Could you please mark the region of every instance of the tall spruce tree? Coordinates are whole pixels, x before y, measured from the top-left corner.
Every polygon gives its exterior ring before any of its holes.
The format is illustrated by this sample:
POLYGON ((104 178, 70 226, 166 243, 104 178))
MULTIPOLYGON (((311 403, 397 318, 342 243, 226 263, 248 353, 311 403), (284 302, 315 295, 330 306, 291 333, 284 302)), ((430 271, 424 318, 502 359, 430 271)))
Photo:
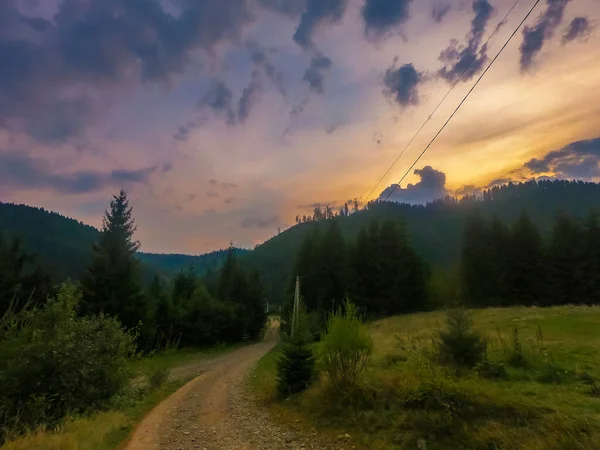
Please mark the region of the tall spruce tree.
POLYGON ((539 304, 543 302, 544 273, 544 266, 543 262, 544 248, 540 233, 527 214, 523 212, 513 227, 511 237, 511 243, 509 251, 509 272, 507 276, 512 303, 526 305, 539 304))
POLYGON ((588 304, 600 304, 600 217, 598 211, 592 210, 585 219, 582 239, 583 241, 583 259, 582 268, 583 288, 582 301, 588 304))
POLYGON ((83 293, 81 308, 82 314, 96 314, 101 312, 116 317, 128 328, 136 327, 139 323, 148 321, 148 311, 141 291, 139 265, 134 253, 139 249, 140 243, 133 238, 136 228, 126 191, 122 190, 111 200, 109 210, 105 211, 102 227, 100 241, 93 247, 93 254, 91 263, 81 282, 83 293))
POLYGON ((583 277, 584 264, 583 231, 578 223, 564 213, 559 213, 555 220, 550 238, 546 263, 547 273, 546 284, 548 288, 545 293, 547 299, 544 303, 553 304, 580 303, 585 295, 583 277))

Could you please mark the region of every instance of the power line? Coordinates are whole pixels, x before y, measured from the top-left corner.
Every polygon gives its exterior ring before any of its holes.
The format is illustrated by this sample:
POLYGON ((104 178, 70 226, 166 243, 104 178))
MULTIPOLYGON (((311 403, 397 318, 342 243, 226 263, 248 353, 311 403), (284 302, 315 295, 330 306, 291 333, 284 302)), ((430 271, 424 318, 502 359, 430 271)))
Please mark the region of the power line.
POLYGON ((462 80, 464 76, 472 67, 482 53, 486 50, 489 43, 498 32, 521 0, 516 0, 511 8, 501 22, 499 22, 493 33, 489 37, 480 49, 478 53, 474 56, 470 63, 463 71, 437 105, 431 114, 429 114, 427 118, 412 138, 397 157, 365 198, 366 203, 373 193, 397 163, 406 151, 411 145, 444 102, 454 89, 462 80))
POLYGON ((432 145, 450 122, 489 70, 505 49, 521 27, 533 12, 541 0, 536 0, 534 4, 527 14, 502 47, 474 84, 460 103, 444 124, 425 148, 415 160, 402 177, 398 183, 392 186, 392 188, 384 200, 386 202, 389 198, 402 182, 422 157, 432 145))

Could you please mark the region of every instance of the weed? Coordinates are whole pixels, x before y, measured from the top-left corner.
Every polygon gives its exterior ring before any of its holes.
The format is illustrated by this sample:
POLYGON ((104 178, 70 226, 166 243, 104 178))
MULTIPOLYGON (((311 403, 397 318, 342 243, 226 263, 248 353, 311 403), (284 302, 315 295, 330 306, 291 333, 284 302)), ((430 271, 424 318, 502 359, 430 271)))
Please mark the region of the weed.
POLYGON ((149 378, 150 385, 151 389, 157 389, 161 387, 165 384, 168 379, 170 372, 168 368, 164 367, 159 367, 154 370, 151 374, 149 378))

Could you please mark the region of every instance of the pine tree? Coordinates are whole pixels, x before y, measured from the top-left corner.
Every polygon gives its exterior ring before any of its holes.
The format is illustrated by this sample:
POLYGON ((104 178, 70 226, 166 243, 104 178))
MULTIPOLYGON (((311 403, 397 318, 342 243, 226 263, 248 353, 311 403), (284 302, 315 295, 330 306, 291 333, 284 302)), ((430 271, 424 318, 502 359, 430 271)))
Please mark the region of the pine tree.
POLYGON ((514 303, 524 305, 538 304, 542 299, 542 293, 544 278, 543 256, 544 252, 542 239, 537 229, 527 214, 522 213, 512 230, 508 278, 511 296, 514 303))
POLYGON ((132 328, 147 320, 147 311, 140 285, 139 264, 134 254, 139 248, 141 244, 133 239, 136 228, 126 191, 121 190, 110 203, 110 209, 106 211, 103 220, 100 241, 93 247, 93 254, 91 263, 81 282, 83 293, 81 308, 82 314, 96 314, 102 312, 112 316, 116 316, 127 328, 132 328))
POLYGON ((546 293, 548 299, 547 303, 553 304, 580 303, 583 299, 584 294, 583 272, 584 268, 583 230, 566 214, 562 213, 556 217, 550 239, 547 263, 547 283, 548 289, 546 293))
POLYGON ((582 265, 583 301, 588 304, 600 304, 600 218, 597 211, 593 210, 588 215, 584 223, 584 227, 582 239, 583 241, 583 261, 582 265))

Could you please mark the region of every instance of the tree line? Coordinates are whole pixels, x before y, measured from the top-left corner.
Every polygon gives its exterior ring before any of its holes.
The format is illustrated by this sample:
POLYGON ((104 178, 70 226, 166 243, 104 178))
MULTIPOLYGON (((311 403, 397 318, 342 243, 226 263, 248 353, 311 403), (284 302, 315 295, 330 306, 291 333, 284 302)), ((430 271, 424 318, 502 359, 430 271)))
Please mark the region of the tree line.
POLYGON ((563 213, 556 214, 550 233, 545 239, 527 214, 523 213, 513 225, 509 226, 497 219, 486 219, 478 215, 471 216, 465 226, 461 258, 461 295, 470 306, 538 305, 543 306, 566 304, 596 304, 600 298, 600 215, 592 210, 582 221, 563 213))
POLYGON ((300 277, 302 302, 312 316, 315 327, 321 327, 327 314, 333 311, 348 298, 370 317, 386 316, 461 304, 473 307, 524 305, 548 306, 566 304, 596 304, 600 298, 600 215, 593 210, 582 221, 563 213, 557 214, 546 238, 525 211, 514 223, 509 223, 474 212, 467 218, 463 230, 460 256, 452 270, 429 266, 415 250, 402 220, 373 221, 359 230, 356 239, 345 239, 340 231, 339 219, 330 221, 325 228, 317 227, 306 236, 297 253, 292 277, 286 296, 284 317, 289 317, 296 276, 300 277))
MULTIPOLYGON (((327 314, 341 305, 349 298, 365 313, 372 317, 412 312, 424 308, 427 302, 427 284, 430 271, 429 267, 415 252, 405 228, 400 221, 389 220, 381 222, 374 221, 362 229, 355 240, 346 239, 342 236, 338 220, 328 222, 326 229, 316 228, 309 233, 303 242, 297 254, 294 269, 294 276, 288 291, 288 300, 293 294, 296 275, 300 277, 303 304, 317 323, 322 325, 327 314)), ((288 315, 291 302, 287 301, 284 315, 288 315)))
MULTIPOLYGON (((78 285, 82 297, 76 309, 81 316, 104 314, 118 319, 126 329, 136 334, 138 346, 145 350, 160 349, 170 345, 191 346, 211 345, 218 342, 235 342, 247 337, 253 339, 257 338, 266 319, 264 304, 264 289, 259 275, 244 268, 238 260, 237 251, 232 248, 228 250, 223 267, 217 271, 213 270, 201 277, 196 275, 193 269, 184 270, 172 280, 156 276, 147 288, 142 282, 142 267, 136 254, 141 244, 133 238, 136 228, 133 212, 125 191, 121 191, 111 200, 109 209, 105 213, 99 238, 93 247, 91 261, 78 285)), ((56 290, 49 275, 24 248, 20 239, 3 239, 0 235, 0 318, 12 307, 13 311, 44 304, 48 298, 56 295, 56 290)))

